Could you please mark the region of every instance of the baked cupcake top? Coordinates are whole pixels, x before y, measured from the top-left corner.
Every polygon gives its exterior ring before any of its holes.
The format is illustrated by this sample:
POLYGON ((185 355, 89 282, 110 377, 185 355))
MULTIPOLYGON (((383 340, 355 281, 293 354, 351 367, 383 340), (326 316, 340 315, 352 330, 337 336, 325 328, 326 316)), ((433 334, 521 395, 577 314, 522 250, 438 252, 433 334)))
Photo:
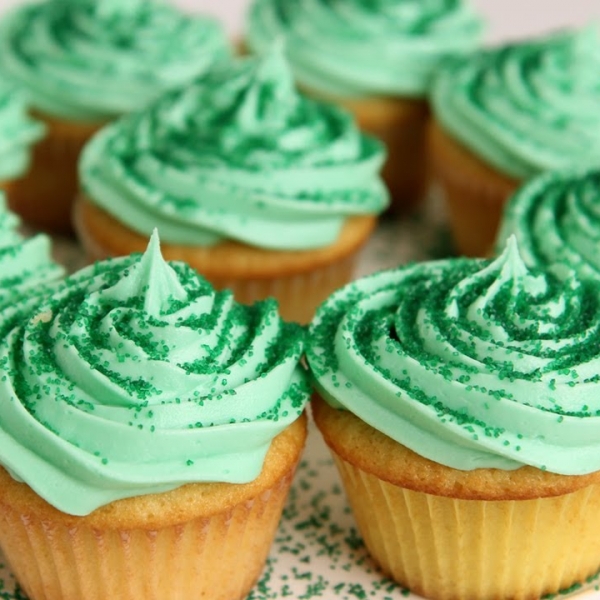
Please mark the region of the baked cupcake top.
POLYGON ((18 231, 19 221, 17 217, 7 209, 4 194, 0 191, 0 314, 4 311, 22 296, 30 296, 44 288, 47 284, 64 276, 64 269, 53 261, 51 257, 51 242, 47 236, 41 234, 31 238, 24 239, 18 231))
POLYGON ((537 40, 509 45, 450 62, 439 72, 432 89, 432 102, 436 119, 452 136, 503 173, 519 179, 524 179, 546 170, 600 165, 600 37, 596 28, 559 33, 537 40))
POLYGON ((84 149, 80 165, 81 184, 88 198, 135 231, 146 234, 157 226, 163 241, 177 244, 211 246, 223 240, 234 240, 262 248, 291 250, 323 247, 335 242, 347 217, 357 214, 376 214, 387 206, 388 194, 378 174, 385 156, 381 143, 361 133, 349 115, 335 107, 308 99, 296 93, 288 66, 277 48, 261 59, 244 59, 214 70, 181 90, 168 94, 145 111, 126 117, 102 130, 84 149))
POLYGON ((352 97, 383 95, 424 96, 428 89, 433 72, 442 59, 450 55, 468 52, 478 47, 482 30, 481 20, 464 0, 347 0, 343 2, 332 2, 328 0, 313 0, 298 2, 286 0, 254 0, 248 14, 246 26, 246 42, 253 51, 263 54, 277 38, 283 38, 288 56, 296 78, 301 85, 333 96, 352 97))
POLYGON ((102 121, 143 107, 166 90, 176 87, 204 71, 216 61, 230 56, 226 38, 219 24, 209 18, 185 15, 164 0, 48 0, 20 6, 5 16, 0 23, 0 69, 26 89, 32 106, 46 113, 71 120, 102 121))
POLYGON ((15 87, 2 79, 0 83, 0 182, 17 178, 25 173, 30 163, 30 151, 32 144, 43 136, 44 128, 42 124, 28 117, 24 94, 20 93, 15 87))
POLYGON ((513 196, 506 207, 496 244, 499 252, 510 236, 514 235, 518 241, 522 258, 527 265, 545 269, 556 263, 563 263, 575 270, 580 278, 600 278, 600 255, 598 251, 600 242, 600 169, 587 171, 550 172, 539 176, 518 190, 513 196))
POLYGON ((26 310, 0 342, 0 368, 5 375, 0 382, 0 462, 15 478, 22 480, 57 509, 80 516, 118 498, 170 490, 189 482, 250 482, 258 476, 271 439, 299 417, 308 398, 308 384, 298 363, 304 349, 304 331, 299 326, 282 322, 273 299, 248 306, 235 303, 230 292, 217 292, 185 263, 164 263, 155 234, 145 254, 105 261, 69 277, 57 291, 26 310))
POLYGON ((321 307, 311 327, 307 358, 321 396, 335 407, 347 409, 378 430, 426 458, 455 469, 496 468, 509 470, 525 465, 560 474, 582 474, 600 470, 600 441, 597 434, 600 411, 600 295, 597 283, 560 273, 528 271, 520 258, 515 240, 511 238, 504 253, 494 261, 459 259, 422 263, 369 276, 338 291, 321 307))

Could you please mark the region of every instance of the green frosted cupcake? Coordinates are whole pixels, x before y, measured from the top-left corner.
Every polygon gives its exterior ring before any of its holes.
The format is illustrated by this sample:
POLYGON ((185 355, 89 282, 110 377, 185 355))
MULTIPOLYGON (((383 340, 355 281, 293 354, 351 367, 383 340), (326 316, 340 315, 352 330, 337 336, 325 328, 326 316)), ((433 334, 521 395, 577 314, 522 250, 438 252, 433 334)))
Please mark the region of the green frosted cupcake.
POLYGON ((597 433, 600 416, 600 281, 578 279, 573 272, 528 270, 512 237, 503 253, 496 260, 457 259, 420 263, 362 278, 337 292, 321 306, 310 328, 307 357, 317 394, 313 403, 313 416, 334 456, 365 544, 383 571, 414 592, 435 600, 507 598, 538 598, 584 580, 600 569, 600 541, 596 533, 600 523, 600 443, 597 433))
POLYGON ((142 108, 166 91, 177 87, 203 73, 215 63, 231 56, 224 31, 216 21, 204 17, 187 15, 167 2, 151 0, 47 0, 22 5, 5 14, 0 21, 0 72, 23 89, 36 116, 46 124, 47 136, 35 149, 32 174, 14 192, 13 207, 26 220, 39 227, 63 233, 70 231, 70 206, 78 188, 76 166, 79 152, 89 137, 105 123, 127 113, 142 108))
POLYGON ((457 248, 463 254, 483 256, 491 251, 505 202, 521 183, 532 177, 549 170, 600 166, 600 37, 595 29, 589 28, 557 34, 535 40, 508 45, 453 61, 440 70, 432 90, 434 121, 431 131, 431 158, 433 178, 444 192, 450 211, 450 217, 457 248))
POLYGON ((245 40, 250 51, 263 54, 275 40, 282 40, 296 80, 309 94, 336 102, 353 112, 362 129, 380 138, 388 147, 388 159, 383 173, 394 200, 393 208, 403 210, 412 207, 423 195, 425 179, 425 126, 428 116, 427 97, 435 69, 449 56, 471 52, 479 47, 483 23, 469 3, 461 0, 368 0, 293 2, 286 0, 255 0, 251 5, 246 19, 245 40))
POLYGON ((306 436, 304 408, 309 396, 308 382, 299 362, 304 350, 304 329, 281 320, 274 300, 248 306, 235 303, 230 292, 218 293, 187 264, 164 262, 155 233, 145 253, 96 264, 73 275, 36 302, 17 302, 18 318, 0 328, 0 530, 1 546, 22 588, 32 600, 66 595, 83 600, 206 597, 222 600, 245 597, 262 570, 306 436))

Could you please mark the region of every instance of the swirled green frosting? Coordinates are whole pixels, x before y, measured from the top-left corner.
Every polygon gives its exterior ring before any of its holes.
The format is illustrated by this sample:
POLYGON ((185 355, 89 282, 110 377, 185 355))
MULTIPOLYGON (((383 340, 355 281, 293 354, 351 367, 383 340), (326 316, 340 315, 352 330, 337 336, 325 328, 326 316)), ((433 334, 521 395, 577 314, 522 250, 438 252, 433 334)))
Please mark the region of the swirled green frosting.
POLYGON ((330 404, 351 411, 364 421, 424 457, 456 469, 497 468, 510 470, 526 464, 560 474, 585 474, 600 469, 600 439, 597 434, 600 417, 600 298, 598 283, 543 271, 528 271, 520 258, 515 239, 510 240, 504 253, 494 261, 459 259, 419 264, 381 273, 357 281, 333 295, 319 310, 310 330, 308 360, 319 391, 330 404))
POLYGON ((333 96, 356 97, 372 95, 389 95, 424 96, 428 90, 434 69, 448 56, 469 52, 478 46, 482 29, 481 20, 464 0, 349 0, 342 2, 327 0, 304 0, 300 2, 285 0, 254 0, 249 11, 246 26, 246 40, 251 49, 262 54, 276 39, 283 38, 288 56, 296 78, 304 86, 333 96))
POLYGON ((24 95, 3 79, 0 83, 0 181, 15 179, 24 174, 29 166, 30 160, 30 151, 32 144, 43 136, 44 128, 42 124, 35 121, 28 116, 24 95))
POLYGON ((556 263, 565 264, 576 271, 580 278, 600 278, 600 268, 600 169, 588 171, 551 172, 539 176, 518 190, 507 205, 496 244, 499 251, 510 236, 514 235, 518 241, 522 258, 527 265, 545 269, 556 263))
POLYGON ((101 121, 141 108, 166 90, 174 88, 207 70, 214 62, 228 57, 230 53, 225 35, 218 23, 205 17, 189 17, 162 0, 48 0, 22 5, 3 18, 0 24, 0 70, 27 90, 32 106, 48 114, 72 120, 101 121))
POLYGON ((85 148, 80 165, 81 182, 88 197, 130 228, 147 235, 157 226, 163 242, 209 246, 229 238, 259 247, 279 249, 303 249, 327 246, 335 241, 348 215, 377 213, 387 207, 388 194, 378 174, 385 155, 381 143, 360 133, 349 115, 332 106, 307 99, 296 92, 288 66, 277 48, 261 59, 244 59, 213 71, 181 90, 167 95, 149 109, 116 122, 99 133, 85 148))
POLYGON ((22 318, 2 337, 0 351, 0 463, 59 510, 80 516, 119 498, 169 490, 189 482, 213 481, 239 483, 257 478, 272 439, 300 415, 308 398, 308 384, 298 364, 304 345, 304 332, 299 326, 282 322, 271 299, 251 307, 234 303, 230 292, 217 293, 193 269, 182 263, 164 263, 155 235, 145 254, 99 263, 68 278, 57 291, 23 312, 22 318))
POLYGON ((528 178, 542 171, 600 165, 600 36, 595 28, 558 34, 534 41, 511 45, 461 59, 456 59, 440 70, 432 88, 432 101, 436 118, 450 134, 500 171, 519 179, 528 178))
POLYGON ((44 289, 46 285, 53 281, 60 279, 64 274, 64 269, 54 262, 51 257, 50 239, 44 235, 38 235, 34 237, 25 239, 18 233, 19 219, 6 208, 4 195, 0 192, 0 328, 4 313, 19 297, 34 295, 44 289))

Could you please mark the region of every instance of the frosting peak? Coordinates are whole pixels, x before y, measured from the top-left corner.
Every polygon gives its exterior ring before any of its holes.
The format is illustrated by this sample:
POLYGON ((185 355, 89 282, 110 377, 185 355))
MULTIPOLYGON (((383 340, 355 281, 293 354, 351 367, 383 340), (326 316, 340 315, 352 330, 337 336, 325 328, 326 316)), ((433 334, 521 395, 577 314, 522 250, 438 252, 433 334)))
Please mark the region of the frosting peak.
POLYGON ((164 260, 161 253, 158 232, 155 228, 151 237, 146 251, 139 262, 133 265, 120 281, 104 292, 105 297, 117 301, 122 301, 129 297, 138 297, 143 298, 143 310, 153 317, 157 317, 166 312, 174 302, 184 302, 187 298, 187 293, 179 281, 176 273, 164 260))
POLYGON ((457 469, 494 468, 513 469, 526 464, 561 474, 586 474, 600 469, 600 443, 595 433, 600 415, 600 350, 600 284, 548 272, 529 271, 524 265, 513 238, 501 256, 493 261, 459 259, 428 263, 382 272, 358 281, 337 292, 320 309, 311 327, 307 358, 321 395, 332 405, 350 410, 370 425, 427 458, 457 469))
POLYGON ((19 318, 12 321, 0 343, 0 454, 0 463, 54 506, 67 513, 82 515, 119 498, 170 490, 189 482, 212 481, 246 483, 258 476, 272 439, 300 415, 310 394, 306 379, 298 364, 304 350, 304 331, 298 325, 282 322, 272 299, 249 307, 235 303, 230 292, 217 292, 187 264, 163 262, 155 233, 145 254, 98 263, 66 279, 64 284, 34 304, 21 304, 19 318))

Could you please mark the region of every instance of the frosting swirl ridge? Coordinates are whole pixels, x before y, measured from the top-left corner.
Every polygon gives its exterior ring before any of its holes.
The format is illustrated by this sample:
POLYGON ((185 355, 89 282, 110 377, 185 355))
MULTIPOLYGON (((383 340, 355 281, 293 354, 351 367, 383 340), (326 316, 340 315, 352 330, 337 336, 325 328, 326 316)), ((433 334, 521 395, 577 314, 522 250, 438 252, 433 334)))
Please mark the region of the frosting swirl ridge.
POLYGON ((600 298, 598 284, 561 273, 528 271, 521 259, 514 239, 510 239, 504 253, 494 261, 460 259, 426 263, 380 273, 345 287, 322 306, 312 326, 307 357, 319 391, 330 404, 349 410, 370 425, 426 458, 457 469, 496 468, 511 470, 527 464, 553 473, 578 475, 600 469, 600 443, 596 434, 600 412, 599 388, 600 346, 600 298))
POLYGON ((217 292, 185 263, 164 263, 155 234, 145 254, 99 263, 66 279, 60 289, 28 308, 0 343, 0 367, 6 375, 0 383, 0 463, 61 511, 82 516, 102 505, 124 497, 170 490, 188 482, 211 481, 239 483, 251 481, 259 474, 271 440, 300 415, 308 398, 308 384, 298 362, 303 351, 304 333, 299 326, 282 322, 271 299, 251 307, 234 303, 230 292, 217 292))
POLYGON ((600 278, 600 256, 597 249, 600 239, 600 171, 595 169, 590 171, 550 172, 539 176, 520 188, 510 200, 505 210, 496 245, 499 250, 504 246, 506 239, 514 235, 518 241, 523 260, 529 266, 546 269, 556 263, 566 264, 576 272, 580 278, 600 278))
POLYGON ((321 92, 339 96, 352 96, 400 94, 411 96, 424 96, 427 90, 434 70, 445 57, 474 50, 478 45, 482 27, 480 19, 464 0, 348 0, 342 3, 328 0, 306 0, 302 2, 290 2, 286 0, 254 0, 248 15, 246 31, 247 42, 254 51, 263 54, 278 37, 285 40, 286 52, 298 81, 303 85, 321 92))
POLYGON ((80 165, 81 178, 87 197, 137 232, 149 234, 156 225, 164 242, 210 246, 228 238, 263 248, 292 250, 323 247, 336 241, 346 217, 356 214, 376 214, 385 208, 389 196, 378 174, 384 158, 382 143, 361 133, 349 115, 335 107, 305 98, 295 91, 291 74, 278 48, 261 59, 245 59, 214 70, 181 90, 168 94, 146 111, 127 117, 101 131, 85 148, 80 165))
POLYGON ((542 39, 514 44, 451 61, 439 73, 432 88, 432 101, 436 118, 455 137, 505 174, 522 180, 543 171, 600 165, 600 114, 597 109, 600 102, 600 36, 594 27, 552 35, 542 39))
POLYGON ((205 17, 188 16, 160 0, 130 0, 119 2, 112 0, 48 0, 19 7, 3 18, 0 28, 0 66, 6 74, 28 90, 31 104, 36 108, 52 115, 78 120, 104 120, 141 108, 166 90, 174 88, 208 69, 214 62, 228 57, 230 53, 225 35, 218 23, 205 17))
POLYGON ((20 223, 18 218, 7 209, 4 195, 0 191, 0 311, 4 312, 20 297, 24 295, 33 295, 42 290, 50 283, 61 278, 64 274, 64 269, 52 260, 51 253, 51 240, 45 235, 41 234, 25 239, 20 235, 18 228, 20 223))

